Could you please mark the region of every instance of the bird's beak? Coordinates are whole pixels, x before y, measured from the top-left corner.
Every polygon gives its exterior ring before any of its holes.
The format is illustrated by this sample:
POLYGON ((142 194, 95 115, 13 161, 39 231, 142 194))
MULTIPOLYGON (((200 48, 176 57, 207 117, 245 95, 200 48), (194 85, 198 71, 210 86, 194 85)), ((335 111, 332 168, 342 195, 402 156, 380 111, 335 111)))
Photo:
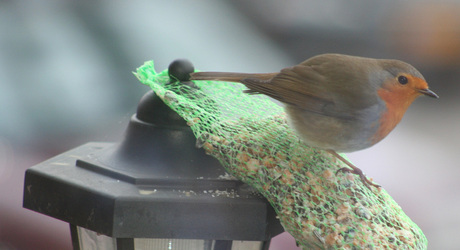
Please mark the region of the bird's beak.
POLYGON ((427 96, 435 98, 439 98, 439 96, 435 93, 429 89, 428 88, 426 89, 418 89, 418 93, 419 92, 427 96))

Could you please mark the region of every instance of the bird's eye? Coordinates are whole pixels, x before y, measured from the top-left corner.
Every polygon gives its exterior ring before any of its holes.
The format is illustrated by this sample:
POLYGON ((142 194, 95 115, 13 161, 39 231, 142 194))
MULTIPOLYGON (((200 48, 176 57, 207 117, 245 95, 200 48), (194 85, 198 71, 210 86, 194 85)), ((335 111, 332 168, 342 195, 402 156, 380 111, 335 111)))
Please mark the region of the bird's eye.
POLYGON ((407 84, 408 82, 408 81, 407 77, 403 76, 399 76, 398 79, 399 83, 403 85, 407 84))

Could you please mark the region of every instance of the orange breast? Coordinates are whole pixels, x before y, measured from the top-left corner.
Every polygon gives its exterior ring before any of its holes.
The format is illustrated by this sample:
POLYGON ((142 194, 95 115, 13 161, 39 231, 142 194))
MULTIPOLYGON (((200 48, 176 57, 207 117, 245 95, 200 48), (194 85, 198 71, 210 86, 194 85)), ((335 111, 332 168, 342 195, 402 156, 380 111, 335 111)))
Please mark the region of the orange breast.
POLYGON ((410 105, 415 99, 418 95, 416 91, 412 89, 404 88, 400 88, 396 84, 396 87, 382 88, 378 90, 378 94, 383 101, 385 102, 386 106, 386 111, 382 115, 379 122, 379 128, 377 132, 372 139, 372 141, 374 144, 378 142, 387 136, 395 127, 401 120, 404 114, 410 105))

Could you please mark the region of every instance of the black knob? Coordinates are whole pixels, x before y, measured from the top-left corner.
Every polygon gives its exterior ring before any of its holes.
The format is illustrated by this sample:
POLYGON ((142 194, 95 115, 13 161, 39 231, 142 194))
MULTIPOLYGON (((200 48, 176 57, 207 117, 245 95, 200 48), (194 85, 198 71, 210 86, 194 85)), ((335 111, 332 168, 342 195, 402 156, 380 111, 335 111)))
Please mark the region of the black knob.
POLYGON ((190 73, 194 72, 194 68, 193 64, 189 61, 185 59, 177 59, 170 64, 168 69, 169 77, 171 78, 171 82, 175 82, 177 81, 182 82, 186 82, 190 80, 190 73))

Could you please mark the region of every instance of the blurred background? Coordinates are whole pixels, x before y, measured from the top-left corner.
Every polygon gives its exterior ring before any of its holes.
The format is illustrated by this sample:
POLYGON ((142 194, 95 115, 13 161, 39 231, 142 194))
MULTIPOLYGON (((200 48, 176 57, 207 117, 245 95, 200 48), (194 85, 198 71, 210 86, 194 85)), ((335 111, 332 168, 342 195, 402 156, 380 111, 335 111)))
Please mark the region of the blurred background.
MULTIPOLYGON (((460 90, 460 1, 375 1, 251 0, 216 1, 208 0, 186 1, 24 1, 0 1, 0 249, 71 249, 68 224, 22 208, 22 198, 24 170, 60 153, 90 141, 117 141, 121 139, 130 117, 135 112, 138 101, 148 88, 137 81, 132 72, 148 60, 154 60, 158 71, 165 69, 172 60, 179 58, 189 58, 198 69, 216 71, 269 72, 296 64, 314 55, 330 52, 350 54, 369 57, 402 59, 417 67, 424 75, 433 91, 439 94, 440 99, 420 98, 411 107, 398 127, 384 141, 369 149, 348 155, 352 161, 388 191, 411 219, 417 223, 427 236, 430 249, 458 249, 456 238, 460 232, 460 168, 455 156, 460 146, 460 103, 458 95, 460 90)), ((271 250, 297 249, 293 239, 285 233, 272 240, 271 250)))

